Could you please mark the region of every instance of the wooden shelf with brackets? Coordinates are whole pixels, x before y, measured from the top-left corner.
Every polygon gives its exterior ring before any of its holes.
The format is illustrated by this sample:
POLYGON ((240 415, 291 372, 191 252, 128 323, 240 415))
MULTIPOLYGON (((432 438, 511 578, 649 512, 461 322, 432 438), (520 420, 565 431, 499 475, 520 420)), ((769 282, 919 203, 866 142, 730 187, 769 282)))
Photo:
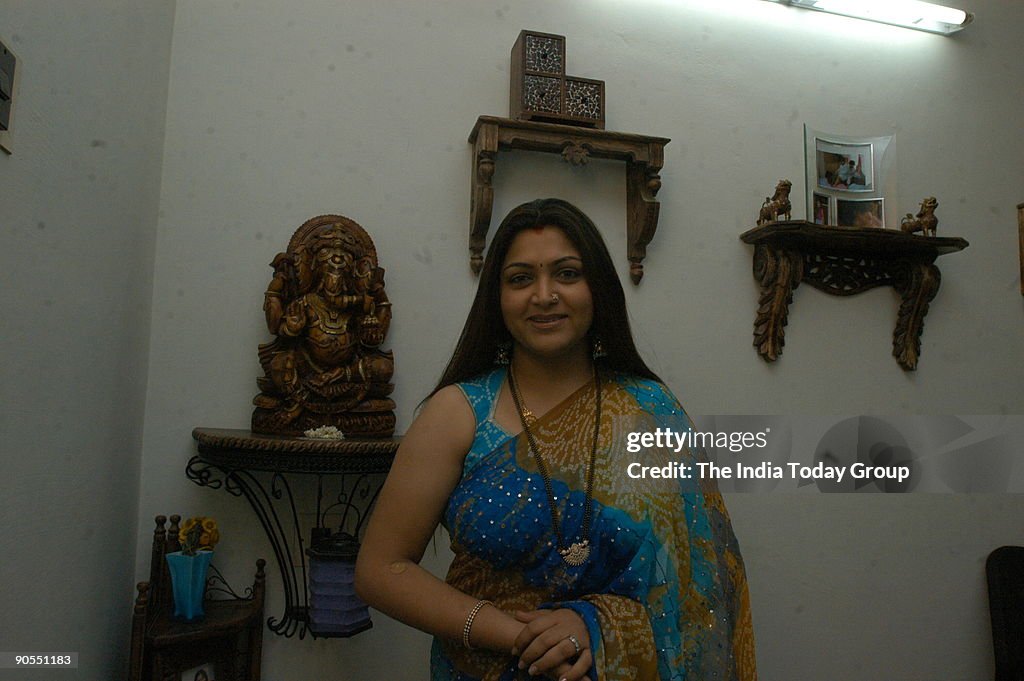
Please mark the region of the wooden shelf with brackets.
POLYGON ((469 137, 469 142, 474 145, 474 164, 471 178, 470 263, 474 273, 479 274, 483 261, 483 253, 490 224, 494 195, 492 181, 499 151, 524 150, 561 154, 564 160, 575 166, 585 164, 590 157, 625 161, 626 166, 627 220, 627 256, 630 263, 630 278, 637 285, 644 275, 643 263, 647 247, 656 232, 660 206, 655 197, 661 187, 660 171, 664 161, 664 146, 670 142, 669 138, 654 137, 567 125, 510 119, 480 115, 469 137))
POLYGON ((849 296, 880 286, 892 286, 902 299, 893 336, 893 355, 904 370, 915 370, 919 359, 924 318, 941 282, 940 272, 934 261, 939 256, 968 248, 968 241, 958 237, 923 236, 876 228, 828 227, 798 220, 787 220, 763 225, 743 233, 740 240, 754 246, 753 273, 762 288, 754 328, 754 344, 764 361, 773 362, 782 354, 789 308, 794 290, 803 282, 832 295, 849 296))

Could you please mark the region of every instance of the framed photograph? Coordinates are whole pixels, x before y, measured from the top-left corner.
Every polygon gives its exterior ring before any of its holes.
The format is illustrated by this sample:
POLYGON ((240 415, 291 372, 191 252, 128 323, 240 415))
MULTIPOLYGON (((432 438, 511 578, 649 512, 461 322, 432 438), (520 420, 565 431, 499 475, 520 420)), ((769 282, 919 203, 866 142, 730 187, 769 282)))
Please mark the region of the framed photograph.
POLYGON ((812 210, 813 223, 821 225, 834 225, 834 211, 832 207, 832 199, 830 196, 816 192, 814 192, 812 202, 813 212, 812 210))
MULTIPOLYGON (((891 198, 893 207, 899 204, 899 193, 896 184, 897 173, 895 148, 892 135, 866 136, 855 136, 816 130, 805 124, 804 135, 807 221, 817 222, 826 203, 822 196, 831 198, 828 224, 842 226, 848 223, 848 214, 855 204, 845 203, 845 212, 839 210, 839 200, 874 199, 891 198)), ((898 222, 898 215, 881 216, 881 222, 898 222)))
POLYGON ((212 664, 204 664, 182 672, 179 681, 216 681, 214 672, 214 668, 212 664))
POLYGON ((874 175, 874 158, 873 145, 869 143, 860 143, 848 144, 815 138, 815 164, 816 186, 839 191, 860 192, 871 192, 875 190, 874 175))
POLYGON ((837 225, 842 226, 848 226, 862 228, 885 228, 884 211, 884 198, 852 199, 836 198, 836 209, 837 225))

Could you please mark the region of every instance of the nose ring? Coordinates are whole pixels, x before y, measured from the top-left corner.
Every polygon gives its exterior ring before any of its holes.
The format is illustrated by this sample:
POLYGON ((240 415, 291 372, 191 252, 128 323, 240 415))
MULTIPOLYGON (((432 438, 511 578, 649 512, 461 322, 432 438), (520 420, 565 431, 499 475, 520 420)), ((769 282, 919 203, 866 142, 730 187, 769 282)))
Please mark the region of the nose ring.
POLYGON ((559 302, 560 298, 558 294, 556 293, 552 293, 551 295, 550 302, 554 304, 559 302))

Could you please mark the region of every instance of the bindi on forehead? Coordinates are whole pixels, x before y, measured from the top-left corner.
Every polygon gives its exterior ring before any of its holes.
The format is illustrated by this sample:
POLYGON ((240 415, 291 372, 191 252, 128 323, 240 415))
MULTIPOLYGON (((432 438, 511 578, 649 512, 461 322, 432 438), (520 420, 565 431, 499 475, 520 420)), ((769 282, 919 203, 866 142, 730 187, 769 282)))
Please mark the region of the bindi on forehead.
POLYGON ((531 225, 515 236, 506 253, 502 270, 512 267, 526 268, 534 271, 552 269, 567 260, 581 261, 577 247, 571 242, 560 228, 548 224, 537 227, 531 225))
POLYGON ((537 261, 536 263, 525 261, 516 261, 506 264, 503 270, 514 268, 521 268, 543 270, 549 265, 554 268, 566 263, 576 263, 582 267, 582 259, 575 255, 565 255, 546 263, 542 261, 537 261))

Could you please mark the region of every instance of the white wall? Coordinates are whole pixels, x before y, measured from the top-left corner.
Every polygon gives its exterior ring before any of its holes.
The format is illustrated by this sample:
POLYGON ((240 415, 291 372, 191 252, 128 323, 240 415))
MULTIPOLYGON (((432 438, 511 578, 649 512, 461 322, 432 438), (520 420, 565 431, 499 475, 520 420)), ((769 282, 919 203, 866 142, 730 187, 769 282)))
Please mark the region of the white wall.
MULTIPOLYGON (((1017 32, 1024 5, 976 0, 977 23, 953 40, 751 1, 732 10, 690 0, 516 2, 386 0, 379 2, 178 0, 174 19, 162 178, 152 159, 158 159, 169 6, 154 2, 133 14, 0 1, 0 30, 29 65, 55 60, 43 77, 23 79, 16 156, 1 160, 6 274, 14 273, 14 361, 4 365, 4 432, 13 434, 16 489, 2 508, 33 519, 3 538, 5 582, 31 592, 30 573, 52 577, 63 554, 85 561, 74 587, 95 599, 60 617, 57 597, 20 632, 34 643, 79 641, 84 624, 107 612, 106 631, 89 630, 83 650, 104 634, 122 642, 128 608, 95 596, 101 592, 124 594, 128 578, 99 547, 123 551, 132 528, 115 523, 135 507, 131 484, 142 417, 139 392, 147 369, 136 576, 143 577, 152 515, 210 513, 222 522, 220 557, 235 584, 249 580, 255 556, 272 557, 254 516, 241 499, 195 486, 183 476, 193 426, 247 427, 258 369, 256 346, 268 339, 260 309, 272 259, 303 220, 334 211, 362 223, 377 243, 396 317, 388 340, 395 353, 399 432, 441 370, 463 321, 475 284, 466 264, 471 154, 466 138, 478 115, 507 113, 508 51, 522 27, 568 35, 568 72, 607 81, 609 129, 671 137, 662 174, 661 217, 642 286, 626 291, 638 340, 649 358, 694 413, 1024 413, 1014 205, 1024 199, 1020 121, 1024 68, 1017 32), (750 346, 758 290, 750 272, 752 250, 737 240, 778 178, 787 177, 802 195, 804 122, 817 129, 857 135, 895 133, 899 195, 887 197, 897 213, 912 211, 923 195, 939 197, 940 234, 965 236, 972 247, 939 260, 944 282, 927 318, 920 369, 904 374, 890 356, 897 297, 883 288, 844 300, 804 287, 796 291, 783 358, 766 366, 750 346), (149 238, 157 189, 160 193, 151 317, 147 313, 149 238), (30 539, 69 524, 64 550, 30 539), (58 502, 66 498, 87 508, 70 523, 58 502), (150 323, 148 366, 138 335, 150 323), (106 53, 84 48, 95 40, 112 43, 106 53), (100 92, 82 108, 78 95, 100 92)), ((736 496, 729 500, 748 566, 762 678, 977 679, 992 675, 981 560, 991 547, 1023 541, 1024 501, 1015 496, 736 496)), ((375 629, 348 641, 265 638, 264 679, 426 679, 428 638, 379 616, 375 629)), ((517 152, 498 157, 495 220, 520 201, 552 194, 577 202, 601 226, 626 278, 622 166, 598 161, 576 171, 550 156, 517 152)), ((281 613, 281 583, 271 567, 268 616, 281 613)), ((38 599, 26 594, 12 612, 22 613, 38 599)), ((443 572, 445 547, 427 560, 443 572)))
POLYGON ((174 3, 157 0, 102 0, 85 4, 51 0, 0 2, 0 35, 20 58, 21 88, 16 102, 12 157, 0 153, 0 269, 2 273, 4 361, 0 363, 0 528, 0 647, 7 651, 79 651, 81 666, 74 678, 104 681, 123 676, 132 600, 152 275, 174 3))
MULTIPOLYGON (((243 501, 189 484, 181 470, 194 449, 188 434, 193 426, 247 427, 258 369, 255 346, 268 339, 260 308, 272 258, 306 218, 333 211, 357 220, 376 240, 395 314, 389 341, 396 356, 400 432, 441 370, 464 319, 475 283, 466 266, 471 154, 466 137, 479 114, 506 115, 510 48, 522 27, 568 35, 568 73, 607 81, 608 129, 671 137, 664 164, 660 230, 652 243, 643 285, 627 292, 640 345, 694 413, 1022 413, 1021 319, 1014 206, 1024 198, 1019 121, 1024 109, 1024 62, 1015 29, 1024 18, 1024 5, 986 0, 973 3, 978 22, 954 40, 751 1, 732 11, 693 1, 352 2, 179 2, 175 28, 157 256, 141 514, 204 511, 223 517, 237 578, 247 579, 252 558, 270 551, 243 501), (795 293, 783 359, 769 367, 750 346, 758 290, 751 274, 751 249, 736 238, 752 225, 762 198, 784 176, 803 194, 803 123, 821 130, 863 135, 894 133, 900 195, 887 197, 896 214, 912 210, 923 195, 938 196, 941 234, 967 237, 969 250, 942 258, 943 284, 928 316, 919 371, 904 374, 890 355, 897 305, 893 291, 881 288, 850 299, 829 297, 806 286, 795 293)), ((799 497, 735 496, 730 504, 749 568, 762 678, 978 679, 992 674, 982 561, 991 547, 1023 540, 1024 503, 1018 497, 799 497)), ((428 638, 378 616, 374 630, 347 641, 303 641, 266 637, 265 678, 426 679, 428 638)), ((553 156, 517 152, 498 156, 495 219, 523 200, 554 194, 577 202, 601 225, 626 278, 622 166, 601 161, 575 171, 553 156)), ((277 570, 271 572, 269 614, 280 614, 277 570)), ((447 554, 442 542, 430 565, 443 572, 447 554)))

